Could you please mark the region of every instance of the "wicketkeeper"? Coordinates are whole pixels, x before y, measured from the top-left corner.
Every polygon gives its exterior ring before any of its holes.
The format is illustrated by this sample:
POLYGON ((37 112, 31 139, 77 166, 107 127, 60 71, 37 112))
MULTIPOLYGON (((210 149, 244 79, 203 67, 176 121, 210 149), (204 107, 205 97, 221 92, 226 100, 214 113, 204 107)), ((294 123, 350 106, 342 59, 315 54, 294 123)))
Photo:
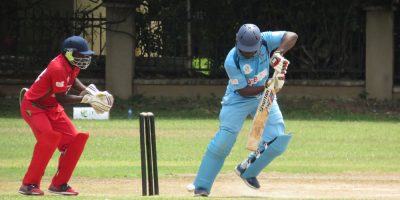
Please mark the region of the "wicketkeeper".
POLYGON ((84 149, 89 133, 85 132, 78 132, 65 112, 61 104, 78 103, 89 103, 99 114, 110 110, 113 104, 113 96, 107 92, 101 92, 92 84, 87 87, 80 82, 77 77, 81 69, 85 69, 89 66, 93 52, 88 47, 87 41, 79 36, 72 36, 64 40, 61 48, 62 52, 50 62, 46 69, 39 75, 29 89, 25 88, 21 90, 20 99, 20 111, 23 118, 31 128, 37 141, 34 148, 32 158, 29 166, 18 193, 26 195, 43 195, 44 193, 40 188, 41 179, 45 171, 46 167, 54 152, 57 148, 61 153, 59 158, 58 169, 51 182, 48 191, 53 193, 65 195, 78 195, 79 193, 70 186, 68 184, 75 167, 84 149), (80 92, 80 95, 75 95, 67 94, 72 87, 80 92))
MULTIPOLYGON (((230 152, 242 127, 244 122, 248 115, 254 116, 260 101, 261 95, 264 90, 269 74, 270 64, 278 73, 277 78, 273 80, 276 92, 283 86, 286 72, 289 61, 282 56, 295 45, 298 37, 296 33, 284 31, 264 32, 261 33, 258 27, 253 24, 244 24, 238 31, 236 35, 236 46, 230 50, 226 58, 224 65, 226 71, 229 78, 227 89, 222 101, 222 106, 219 117, 220 121, 220 126, 218 131, 209 144, 193 184, 189 189, 194 189, 194 196, 208 196, 210 192, 215 179, 222 167, 225 159, 230 152)), ((283 137, 285 130, 283 118, 276 99, 274 99, 269 115, 269 119, 266 122, 264 131, 257 151, 251 153, 248 158, 236 166, 235 171, 248 186, 254 189, 260 188, 260 185, 256 177, 272 160, 284 152, 291 137, 283 137)))

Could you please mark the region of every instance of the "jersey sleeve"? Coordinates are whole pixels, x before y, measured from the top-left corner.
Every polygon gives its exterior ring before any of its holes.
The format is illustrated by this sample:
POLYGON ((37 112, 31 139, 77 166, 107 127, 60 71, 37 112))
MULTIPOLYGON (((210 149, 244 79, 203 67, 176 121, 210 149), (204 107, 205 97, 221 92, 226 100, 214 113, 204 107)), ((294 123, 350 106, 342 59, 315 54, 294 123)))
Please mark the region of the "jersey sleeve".
POLYGON ((52 70, 50 71, 49 71, 51 79, 52 89, 53 93, 63 93, 67 91, 68 89, 68 83, 64 71, 60 70, 52 70))
POLYGON ((277 48, 278 48, 281 43, 283 37, 286 32, 287 31, 266 31, 268 32, 263 32, 262 35, 263 41, 264 39, 267 43, 268 48, 269 52, 271 52, 277 48))
POLYGON ((228 57, 225 62, 224 65, 226 72, 229 78, 229 85, 231 85, 234 90, 238 90, 246 87, 247 86, 247 82, 245 77, 241 71, 242 70, 238 69, 233 59, 233 55, 229 54, 228 53, 228 57))

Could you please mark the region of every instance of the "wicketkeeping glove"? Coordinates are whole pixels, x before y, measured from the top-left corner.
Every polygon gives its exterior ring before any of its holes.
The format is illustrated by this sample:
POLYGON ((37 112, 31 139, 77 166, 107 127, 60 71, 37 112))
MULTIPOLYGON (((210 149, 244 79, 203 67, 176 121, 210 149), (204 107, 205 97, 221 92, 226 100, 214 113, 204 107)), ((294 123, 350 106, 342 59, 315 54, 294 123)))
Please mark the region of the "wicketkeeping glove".
POLYGON ((88 103, 95 109, 96 113, 101 114, 110 110, 113 105, 114 99, 112 95, 109 92, 105 91, 99 91, 95 85, 93 84, 89 84, 80 94, 80 96, 83 96, 82 103, 88 103), (85 95, 90 95, 88 96, 85 95))
POLYGON ((99 96, 100 99, 104 102, 111 107, 113 106, 114 99, 112 95, 107 91, 102 91, 98 93, 97 96, 99 96))
POLYGON ((84 96, 86 94, 90 94, 95 95, 99 92, 100 92, 94 84, 92 84, 88 85, 85 89, 86 90, 83 90, 80 94, 80 96, 84 96))
POLYGON ((103 114, 101 113, 107 112, 112 108, 114 99, 113 100, 113 96, 107 92, 99 92, 95 95, 89 94, 84 95, 82 100, 81 103, 87 103, 91 105, 98 114, 103 114))
POLYGON ((285 74, 287 73, 287 69, 290 63, 287 59, 282 56, 280 52, 274 52, 273 56, 271 57, 270 64, 275 70, 276 71, 280 73, 285 74))

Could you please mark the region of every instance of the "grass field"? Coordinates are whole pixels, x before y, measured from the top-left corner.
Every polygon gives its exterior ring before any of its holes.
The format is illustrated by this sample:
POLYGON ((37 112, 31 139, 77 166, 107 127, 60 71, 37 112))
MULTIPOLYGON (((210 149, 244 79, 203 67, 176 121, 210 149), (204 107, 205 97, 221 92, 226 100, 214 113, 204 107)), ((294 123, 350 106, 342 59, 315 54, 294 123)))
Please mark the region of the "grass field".
MULTIPOLYGON (((353 115, 337 114, 325 119, 320 119, 311 113, 305 114, 302 120, 300 115, 288 114, 286 121, 286 130, 294 134, 293 140, 285 154, 272 163, 263 173, 298 175, 317 174, 321 175, 358 173, 367 174, 400 175, 400 123, 396 116, 380 117, 358 114, 353 115)), ((121 107, 120 116, 107 121, 73 121, 78 130, 89 131, 91 134, 84 153, 75 171, 71 184, 77 179, 92 180, 100 179, 125 180, 140 180, 140 166, 138 118, 130 120, 122 119, 126 105, 121 107)), ((156 124, 159 172, 160 180, 166 179, 170 180, 186 175, 190 176, 187 180, 192 180, 197 170, 206 147, 218 128, 218 120, 212 111, 208 118, 204 112, 197 117, 182 117, 172 114, 168 116, 167 111, 152 107, 156 115, 156 124)), ((3 111, 8 114, 0 120, 0 199, 28 199, 16 192, 29 162, 35 141, 30 129, 25 123, 12 109, 8 109, 3 111), (10 184, 16 187, 10 189, 10 184)), ((245 143, 245 136, 250 127, 251 120, 248 118, 237 141, 221 172, 222 176, 231 174, 235 165, 247 156, 248 151, 244 149, 245 143)), ((111 196, 82 193, 78 199, 133 199, 142 198, 140 192, 133 192, 129 194, 118 194, 111 196)), ((44 176, 43 189, 47 188, 48 180, 55 172, 59 153, 57 151, 52 159, 44 176)), ((173 194, 164 195, 162 186, 160 199, 175 199, 173 194)), ((137 108, 134 112, 147 111, 151 108, 137 108)), ((48 195, 43 199, 59 199, 60 197, 48 195)), ((119 187, 134 187, 140 189, 140 185, 123 185, 119 187)), ((195 116, 199 110, 191 111, 185 110, 195 116)), ((187 197, 178 197, 181 199, 192 198, 188 192, 187 197)), ((246 196, 238 196, 234 199, 246 198, 246 196)), ((10 108, 15 108, 15 104, 10 104, 10 108)))

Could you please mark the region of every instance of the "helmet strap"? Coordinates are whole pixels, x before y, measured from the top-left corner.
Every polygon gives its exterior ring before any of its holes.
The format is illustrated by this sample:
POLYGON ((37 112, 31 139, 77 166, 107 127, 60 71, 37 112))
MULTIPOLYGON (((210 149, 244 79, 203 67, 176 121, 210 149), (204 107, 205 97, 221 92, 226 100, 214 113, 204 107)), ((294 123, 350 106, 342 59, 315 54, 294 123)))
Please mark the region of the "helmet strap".
POLYGON ((73 50, 69 49, 67 49, 65 53, 65 56, 69 62, 73 62, 74 60, 73 54, 73 50))

